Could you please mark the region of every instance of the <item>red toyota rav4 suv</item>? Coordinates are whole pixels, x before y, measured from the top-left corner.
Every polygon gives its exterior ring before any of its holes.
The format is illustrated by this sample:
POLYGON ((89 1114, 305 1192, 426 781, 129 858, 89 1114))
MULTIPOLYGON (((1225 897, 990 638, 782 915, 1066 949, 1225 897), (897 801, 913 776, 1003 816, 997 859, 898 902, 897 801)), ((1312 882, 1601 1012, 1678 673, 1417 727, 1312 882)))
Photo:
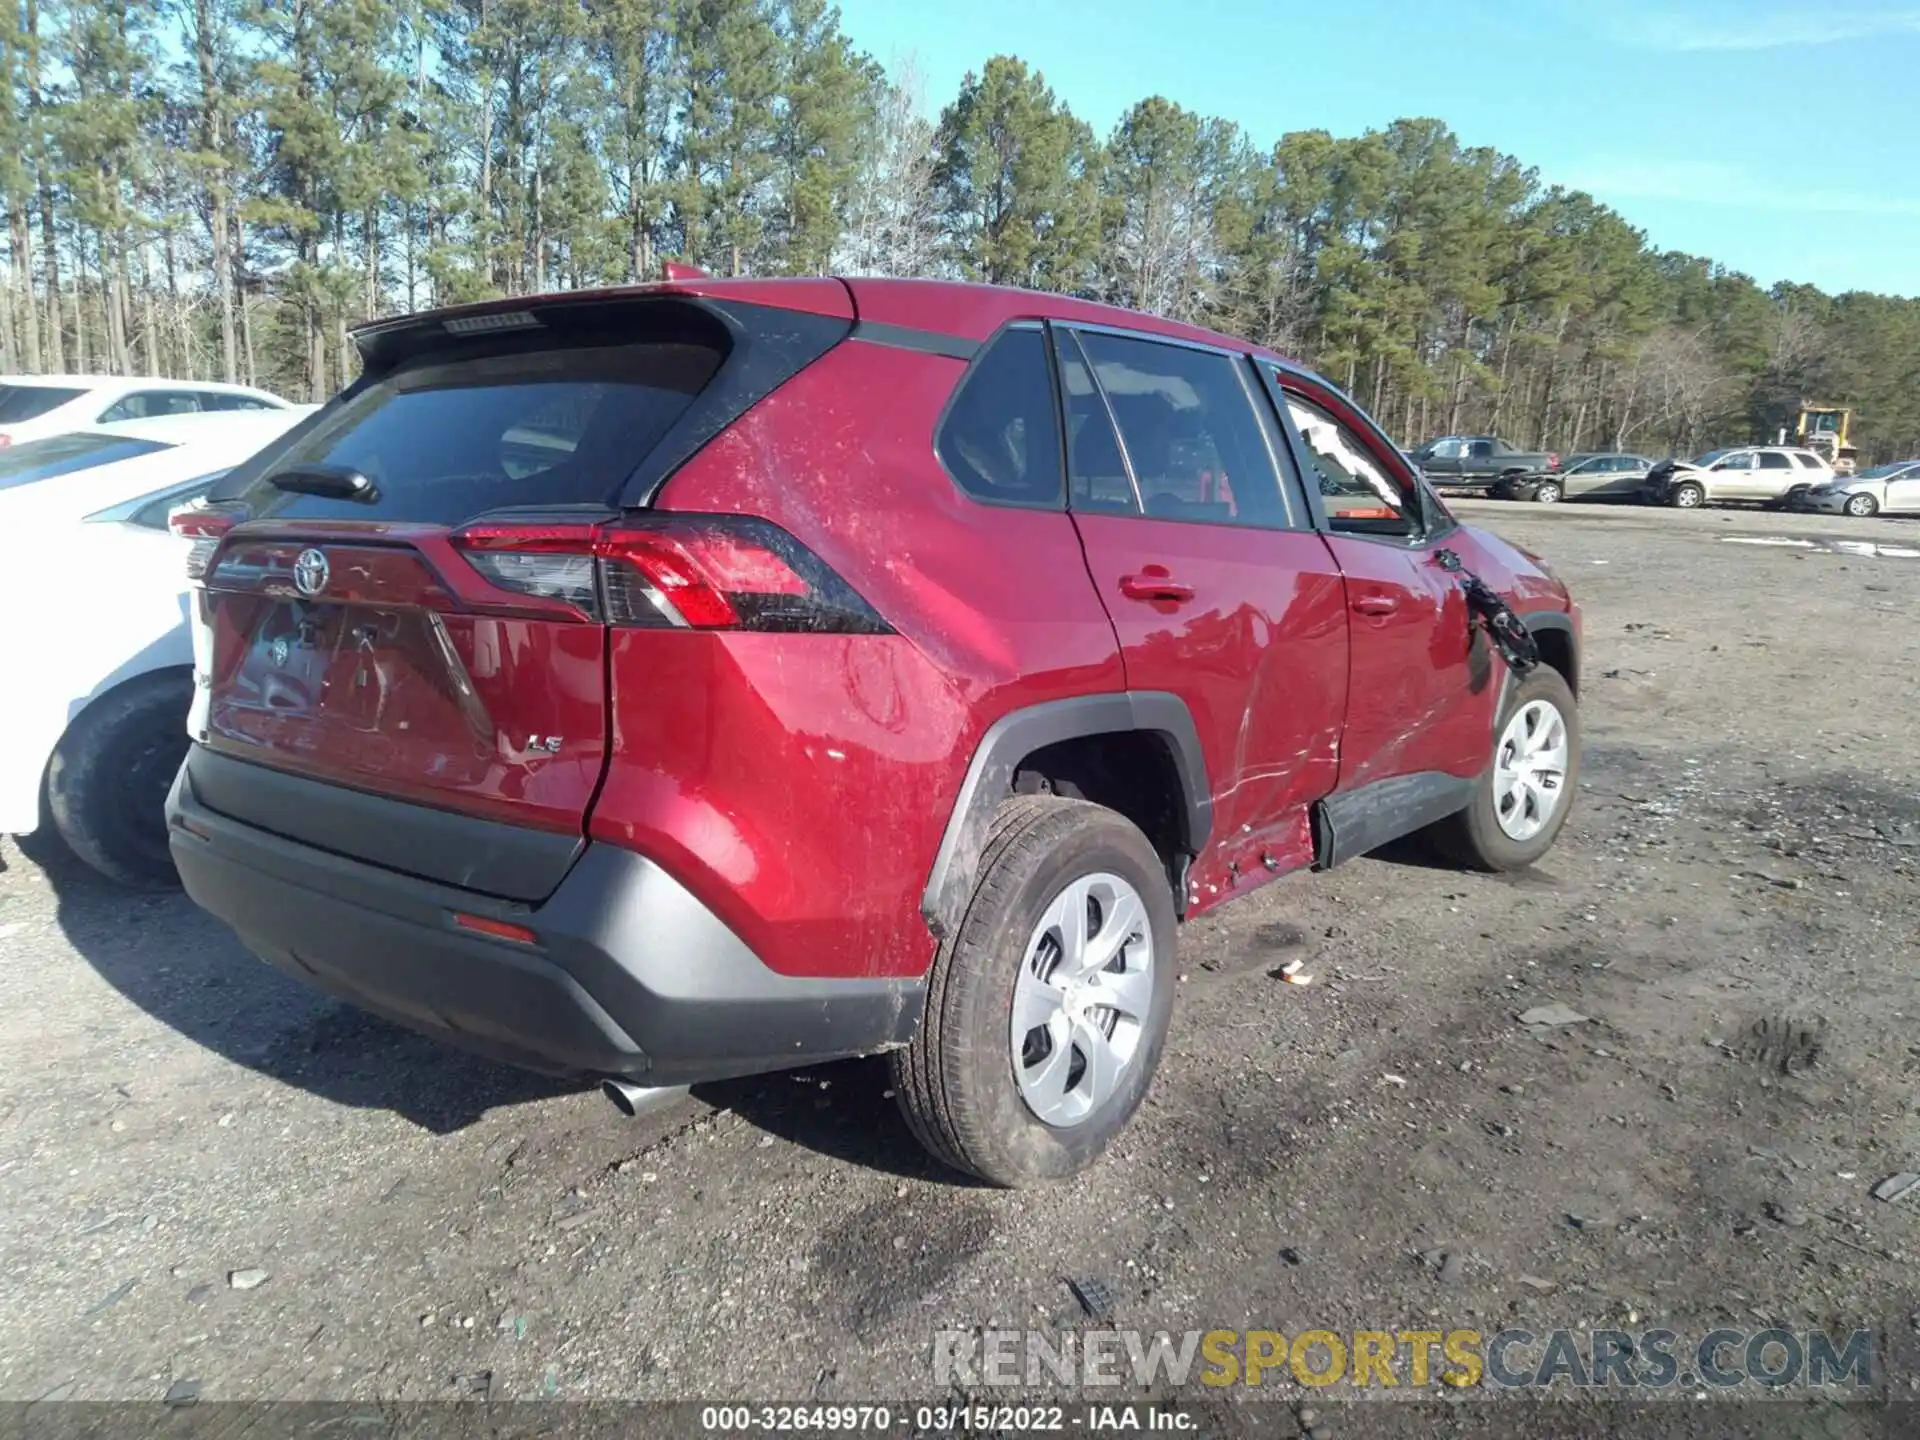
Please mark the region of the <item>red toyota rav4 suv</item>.
POLYGON ((941 282, 822 280, 685 282, 494 303, 384 321, 358 332, 364 377, 175 523, 196 539, 199 663, 190 755, 168 800, 172 851, 189 893, 267 959, 365 1008, 488 1055, 551 1072, 668 1086, 890 1051, 906 1116, 937 1156, 995 1182, 1019 1184, 1078 1171, 1140 1104, 1169 1031, 1177 924, 1289 871, 1330 866, 1427 827, 1469 864, 1522 867, 1546 851, 1566 818, 1576 777, 1579 619, 1563 587, 1530 556, 1454 521, 1387 437, 1339 390, 1255 346, 1146 316, 1058 297, 941 282), (1462 593, 1470 574, 1504 596, 1546 661, 1524 674, 1501 659, 1462 593))

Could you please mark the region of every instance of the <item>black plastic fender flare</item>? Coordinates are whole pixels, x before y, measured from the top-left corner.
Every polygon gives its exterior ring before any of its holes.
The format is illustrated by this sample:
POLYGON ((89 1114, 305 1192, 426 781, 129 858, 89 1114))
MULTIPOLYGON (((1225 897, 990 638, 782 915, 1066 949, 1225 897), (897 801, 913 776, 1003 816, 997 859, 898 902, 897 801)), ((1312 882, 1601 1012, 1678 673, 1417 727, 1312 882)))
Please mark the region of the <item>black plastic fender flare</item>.
POLYGON ((1018 763, 1035 751, 1061 741, 1109 734, 1143 732, 1157 736, 1167 747, 1183 792, 1181 847, 1189 858, 1203 849, 1211 828, 1212 802, 1203 753, 1193 718, 1184 700, 1168 692, 1125 692, 1065 698, 1013 711, 996 720, 982 736, 958 791, 923 895, 921 911, 934 934, 943 938, 956 928, 972 889, 993 812, 1012 792, 1018 763))

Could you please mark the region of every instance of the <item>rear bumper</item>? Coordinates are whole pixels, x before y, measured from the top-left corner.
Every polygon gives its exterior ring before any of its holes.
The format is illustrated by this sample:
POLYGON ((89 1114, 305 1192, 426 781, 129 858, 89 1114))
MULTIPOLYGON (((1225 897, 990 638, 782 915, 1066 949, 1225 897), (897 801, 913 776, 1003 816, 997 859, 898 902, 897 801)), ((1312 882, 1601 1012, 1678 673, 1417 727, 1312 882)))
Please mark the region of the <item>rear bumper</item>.
POLYGON ((653 1085, 685 1085, 877 1052, 907 1043, 922 1013, 923 981, 793 978, 771 971, 714 915, 661 868, 643 856, 603 844, 588 844, 553 894, 537 905, 518 904, 404 874, 286 839, 216 812, 195 792, 191 759, 178 776, 167 804, 172 853, 190 897, 228 925, 259 956, 314 985, 388 1019, 495 1059, 551 1074, 629 1077, 653 1085), (533 930, 534 945, 490 938, 454 927, 455 912, 533 930))

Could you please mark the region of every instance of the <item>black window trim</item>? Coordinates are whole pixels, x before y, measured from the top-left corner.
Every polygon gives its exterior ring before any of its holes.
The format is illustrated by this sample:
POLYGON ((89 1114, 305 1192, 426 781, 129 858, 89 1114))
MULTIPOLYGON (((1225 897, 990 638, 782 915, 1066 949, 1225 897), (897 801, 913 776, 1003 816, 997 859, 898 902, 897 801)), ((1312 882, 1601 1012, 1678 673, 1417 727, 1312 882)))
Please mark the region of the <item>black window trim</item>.
MULTIPOLYGON (((1070 344, 1084 369, 1106 419, 1125 473, 1132 498, 1131 518, 1146 519, 1144 500, 1132 461, 1110 402, 1099 380, 1091 358, 1080 343, 1074 326, 1059 321, 1048 321, 1048 328, 1058 339, 1057 344, 1070 344)), ((1067 507, 1070 513, 1109 514, 1114 512, 1095 510, 1074 512, 1069 437, 1063 427, 1062 444, 1068 448, 1069 458, 1066 474, 1067 507)), ((1057 377, 1062 410, 1066 403, 1064 377, 1057 377)), ((1127 332, 1104 327, 1107 333, 1124 336, 1127 332)))
MULTIPOLYGON (((995 508, 1064 514, 1070 507, 1071 478, 1068 465, 1061 381, 1045 321, 1036 317, 1020 317, 1006 321, 984 340, 973 346, 971 358, 949 392, 935 420, 929 443, 935 461, 959 498, 968 503, 995 508), (953 409, 968 385, 1002 338, 1013 331, 1030 331, 1040 335, 1045 355, 1054 411, 1059 454, 1060 487, 1056 501, 1048 502, 995 498, 974 493, 958 480, 940 452, 939 440, 953 409)), ((871 336, 860 336, 857 328, 849 338, 873 340, 871 336)))
MULTIPOLYGON (((1160 522, 1273 533, 1299 533, 1319 530, 1314 508, 1301 502, 1306 489, 1292 453, 1284 455, 1274 449, 1273 438, 1258 408, 1260 394, 1256 383, 1250 386, 1244 371, 1256 358, 1250 352, 1223 345, 1101 323, 1054 318, 1047 322, 1051 330, 1074 336, 1073 343, 1105 410, 1133 495, 1133 510, 1125 517, 1160 522), (1127 444, 1093 362, 1077 338, 1082 333, 1162 345, 1218 356, 1229 361, 1274 470, 1275 495, 1286 515, 1285 523, 1276 524, 1234 519, 1214 520, 1197 517, 1148 514, 1127 444)), ((1055 375, 1062 408, 1062 445, 1066 446, 1064 379, 1055 375)), ((1070 463, 1066 468, 1068 509, 1072 510, 1072 477, 1070 463)), ((1075 513, 1114 514, 1110 511, 1083 511, 1075 513)), ((1282 428, 1282 443, 1290 445, 1282 428)))

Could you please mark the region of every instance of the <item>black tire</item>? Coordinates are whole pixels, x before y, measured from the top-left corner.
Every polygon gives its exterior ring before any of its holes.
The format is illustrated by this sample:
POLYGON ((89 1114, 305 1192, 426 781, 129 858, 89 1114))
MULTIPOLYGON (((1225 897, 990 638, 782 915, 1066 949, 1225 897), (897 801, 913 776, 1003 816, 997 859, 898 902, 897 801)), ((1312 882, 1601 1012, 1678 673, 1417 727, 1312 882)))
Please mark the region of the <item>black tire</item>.
POLYGON ((1869 518, 1878 513, 1880 503, 1870 494, 1861 492, 1853 495, 1846 501, 1844 508, 1847 515, 1857 518, 1869 518))
POLYGON ((1699 508, 1705 504, 1705 489, 1697 482, 1683 481, 1674 485, 1669 492, 1668 503, 1676 508, 1699 508))
POLYGON ((1554 844, 1575 803, 1580 765, 1580 730, 1577 704, 1563 676, 1543 663, 1510 688, 1493 731, 1496 744, 1510 720, 1523 706, 1534 700, 1547 700, 1558 709, 1568 732, 1568 760, 1559 803, 1543 830, 1523 843, 1512 839, 1499 825, 1495 801, 1493 756, 1480 778, 1468 807, 1433 826, 1429 836, 1443 855, 1468 868, 1495 871, 1522 870, 1539 860, 1554 844))
POLYGON ((75 854, 104 875, 126 885, 148 889, 172 888, 179 883, 167 846, 164 800, 188 748, 185 725, 192 694, 192 676, 179 672, 162 672, 136 679, 94 702, 71 724, 54 752, 47 775, 48 802, 55 828, 75 854))
POLYGON ((1534 487, 1531 498, 1535 503, 1549 504, 1558 503, 1563 497, 1563 489, 1558 481, 1543 480, 1534 487))
POLYGON ((953 935, 941 944, 928 978, 926 1012, 913 1044, 891 1058, 897 1101, 916 1137, 941 1161, 997 1185, 1015 1188, 1074 1175, 1094 1162, 1133 1115, 1152 1080, 1167 1036, 1176 978, 1176 911, 1165 867, 1144 835, 1128 819, 1105 807, 1055 796, 1017 796, 1002 804, 992 822, 972 896, 953 935), (1076 877, 1105 871, 1128 881, 1144 900, 1154 956, 1149 1015, 1119 1086, 1095 1112, 1067 1129, 1047 1125, 1028 1108, 1016 1081, 1010 1033, 1014 988, 1029 940, 1049 904, 1076 877))

